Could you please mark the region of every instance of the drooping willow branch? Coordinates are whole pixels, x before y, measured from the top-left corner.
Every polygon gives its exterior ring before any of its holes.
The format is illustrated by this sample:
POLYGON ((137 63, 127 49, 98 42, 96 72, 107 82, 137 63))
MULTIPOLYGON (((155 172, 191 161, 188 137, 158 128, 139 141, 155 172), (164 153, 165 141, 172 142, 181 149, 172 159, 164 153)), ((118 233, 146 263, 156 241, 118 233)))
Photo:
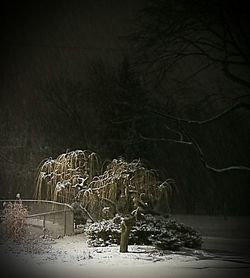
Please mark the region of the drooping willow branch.
POLYGON ((152 211, 154 204, 163 196, 167 196, 171 193, 172 181, 168 179, 164 183, 160 182, 157 171, 146 169, 142 164, 140 160, 135 160, 129 163, 125 161, 121 158, 112 160, 106 167, 104 173, 100 168, 100 162, 96 153, 78 150, 59 155, 56 159, 48 159, 39 166, 35 198, 71 203, 76 201, 80 203, 80 207, 92 221, 104 218, 110 218, 117 214, 125 215, 131 213, 135 207, 140 206, 152 211))

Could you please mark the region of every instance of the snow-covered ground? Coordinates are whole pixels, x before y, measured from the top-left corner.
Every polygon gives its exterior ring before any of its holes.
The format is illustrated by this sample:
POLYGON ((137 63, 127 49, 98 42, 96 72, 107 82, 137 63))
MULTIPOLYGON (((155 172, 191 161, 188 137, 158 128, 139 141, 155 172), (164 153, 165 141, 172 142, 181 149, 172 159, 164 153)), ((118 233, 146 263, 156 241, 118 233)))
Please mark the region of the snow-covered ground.
POLYGON ((0 253, 2 267, 9 273, 13 272, 25 277, 29 274, 56 278, 59 277, 116 277, 120 278, 125 277, 142 277, 146 278, 169 277, 239 277, 249 277, 250 271, 249 240, 246 238, 231 237, 207 233, 204 237, 203 250, 184 249, 178 252, 164 251, 160 251, 151 246, 129 246, 129 253, 119 253, 119 246, 105 247, 88 247, 86 235, 82 233, 75 235, 56 239, 46 238, 44 239, 40 237, 27 240, 22 244, 16 245, 10 242, 1 240, 1 246, 0 253))

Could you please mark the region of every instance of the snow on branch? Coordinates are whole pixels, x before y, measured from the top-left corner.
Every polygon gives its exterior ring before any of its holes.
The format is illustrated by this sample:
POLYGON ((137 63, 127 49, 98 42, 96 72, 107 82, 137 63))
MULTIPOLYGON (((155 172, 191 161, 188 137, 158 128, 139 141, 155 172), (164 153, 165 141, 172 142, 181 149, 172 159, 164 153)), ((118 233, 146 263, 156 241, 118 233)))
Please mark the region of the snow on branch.
POLYGON ((201 161, 205 168, 206 168, 214 172, 220 173, 224 173, 225 172, 237 170, 244 171, 250 171, 250 167, 245 166, 241 165, 229 166, 221 168, 217 168, 210 165, 209 164, 206 160, 203 152, 200 146, 194 138, 192 138, 188 135, 187 135, 192 143, 191 143, 194 147, 199 155, 201 161))
POLYGON ((176 117, 168 114, 164 114, 160 112, 150 109, 150 113, 151 112, 164 118, 175 121, 178 125, 178 134, 180 135, 180 139, 162 138, 158 138, 146 137, 140 134, 140 138, 144 140, 151 141, 164 141, 182 144, 188 145, 192 145, 195 149, 199 156, 202 163, 204 167, 214 172, 221 173, 232 171, 250 171, 250 167, 242 165, 237 165, 229 166, 221 168, 217 168, 210 165, 206 160, 202 149, 196 140, 186 133, 183 128, 180 127, 180 123, 193 124, 204 125, 220 119, 223 117, 236 110, 242 108, 250 110, 250 103, 237 102, 237 103, 226 109, 220 113, 205 120, 192 120, 176 117), (189 140, 183 140, 183 138, 187 138, 189 140))
POLYGON ((179 122, 190 124, 195 124, 202 125, 207 124, 216 120, 220 119, 230 113, 241 108, 243 108, 249 110, 250 110, 250 104, 248 103, 237 102, 237 103, 231 106, 220 113, 205 120, 192 120, 178 117, 172 116, 174 115, 167 114, 154 110, 150 108, 149 111, 150 112, 157 115, 162 117, 165 118, 179 122))
POLYGON ((144 140, 147 141, 166 141, 176 143, 183 144, 192 145, 192 142, 182 140, 178 140, 169 138, 160 138, 146 137, 140 134, 139 137, 144 140))

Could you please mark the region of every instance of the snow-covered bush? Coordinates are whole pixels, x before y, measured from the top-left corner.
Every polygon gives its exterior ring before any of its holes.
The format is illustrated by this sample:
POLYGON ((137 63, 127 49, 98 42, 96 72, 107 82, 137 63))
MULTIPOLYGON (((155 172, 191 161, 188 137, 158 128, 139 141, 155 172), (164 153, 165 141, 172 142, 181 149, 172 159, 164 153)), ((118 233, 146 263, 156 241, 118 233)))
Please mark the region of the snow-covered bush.
MULTIPOLYGON (((174 219, 167 218, 160 216, 145 215, 144 220, 137 221, 131 230, 129 237, 129 244, 146 245, 153 245, 160 249, 173 250, 178 250, 182 247, 195 248, 200 248, 202 243, 202 239, 200 234, 192 228, 181 223, 176 222, 174 219)), ((95 246, 106 246, 114 244, 119 244, 121 234, 119 221, 112 219, 94 223, 87 227, 86 232, 89 238, 88 245, 95 246)))
POLYGON ((26 231, 26 227, 28 211, 27 210, 20 201, 17 201, 13 203, 10 202, 5 205, 3 213, 6 231, 6 235, 10 238, 16 240, 22 239, 25 235, 26 231))

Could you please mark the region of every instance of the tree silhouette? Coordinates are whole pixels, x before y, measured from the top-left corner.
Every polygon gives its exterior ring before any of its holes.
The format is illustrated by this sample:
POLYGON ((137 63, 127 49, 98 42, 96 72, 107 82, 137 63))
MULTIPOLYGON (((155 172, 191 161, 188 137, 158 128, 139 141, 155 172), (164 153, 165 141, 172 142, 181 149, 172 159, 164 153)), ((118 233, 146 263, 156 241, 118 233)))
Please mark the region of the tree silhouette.
POLYGON ((250 77, 250 65, 249 60, 250 56, 249 47, 250 38, 248 30, 249 24, 249 18, 244 5, 230 1, 225 1, 215 0, 209 1, 205 0, 197 1, 196 0, 186 1, 181 0, 175 1, 151 0, 147 7, 141 10, 138 21, 134 31, 129 38, 136 50, 137 64, 143 71, 147 79, 154 83, 154 87, 164 82, 168 81, 168 74, 179 66, 191 63, 197 66, 194 72, 190 73, 191 78, 211 66, 219 68, 223 72, 225 77, 245 88, 246 94, 234 98, 234 102, 228 107, 222 108, 220 112, 203 120, 191 120, 187 117, 183 117, 170 114, 158 105, 148 105, 147 110, 161 119, 165 119, 168 130, 172 131, 172 136, 146 136, 142 133, 140 139, 155 142, 160 141, 172 142, 192 146, 196 151, 199 156, 202 163, 206 168, 214 172, 222 173, 234 170, 250 171, 250 167, 243 165, 232 165, 220 168, 213 166, 208 162, 200 144, 192 132, 193 128, 199 126, 203 127, 220 120, 237 110, 241 112, 250 108, 249 101, 250 77))
POLYGON ((190 62, 194 57, 199 59, 199 64, 196 69, 195 75, 210 66, 218 66, 231 81, 238 83, 249 89, 250 87, 249 77, 250 71, 250 49, 249 18, 245 1, 235 2, 231 1, 215 0, 210 1, 204 0, 199 1, 195 0, 188 1, 182 0, 175 1, 153 0, 141 12, 137 30, 132 34, 131 38, 137 49, 139 62, 146 66, 148 73, 158 76, 158 81, 162 79, 176 65, 186 60, 190 62))

